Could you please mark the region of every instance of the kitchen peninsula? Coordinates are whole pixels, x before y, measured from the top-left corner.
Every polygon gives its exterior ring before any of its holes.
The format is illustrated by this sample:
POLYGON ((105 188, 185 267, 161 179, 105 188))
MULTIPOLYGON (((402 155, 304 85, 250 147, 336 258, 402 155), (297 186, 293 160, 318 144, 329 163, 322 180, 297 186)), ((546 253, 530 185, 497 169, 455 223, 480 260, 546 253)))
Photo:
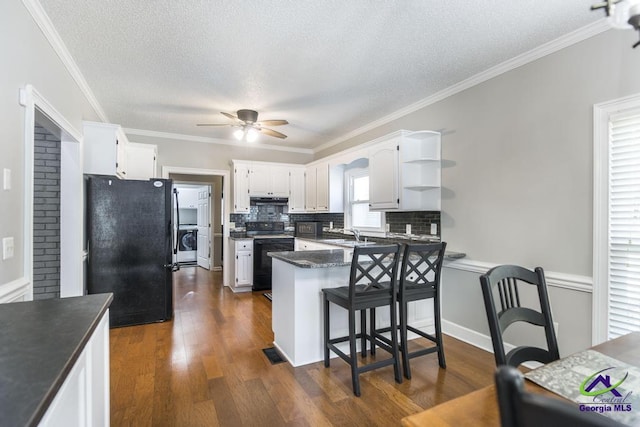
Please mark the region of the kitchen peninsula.
POLYGON ((2 304, 0 308, 0 321, 4 327, 0 330, 0 377, 2 384, 0 395, 0 426, 62 425, 67 426, 108 426, 110 417, 109 408, 109 306, 113 299, 112 294, 96 294, 77 297, 2 304))
MULTIPOLYGON (((328 249, 303 251, 270 253, 273 262, 272 309, 272 317, 275 348, 295 367, 323 360, 323 328, 322 289, 348 285, 351 260, 353 251, 346 249, 328 249)), ((410 325, 429 331, 433 328, 433 305, 417 301, 409 304, 408 314, 410 325)), ((347 335, 348 327, 347 311, 331 303, 331 337, 347 335)), ((379 310, 376 315, 377 329, 389 324, 389 310, 379 310)), ((451 257, 459 258, 465 254, 451 253, 451 257)), ((342 343, 345 352, 349 343, 342 343)))

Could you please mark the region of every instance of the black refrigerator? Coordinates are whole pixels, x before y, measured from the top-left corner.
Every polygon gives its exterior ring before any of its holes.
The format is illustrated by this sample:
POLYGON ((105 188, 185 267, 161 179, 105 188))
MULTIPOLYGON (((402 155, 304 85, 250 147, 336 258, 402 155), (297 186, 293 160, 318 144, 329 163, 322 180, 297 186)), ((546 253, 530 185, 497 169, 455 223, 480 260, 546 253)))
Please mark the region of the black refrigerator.
POLYGON ((90 176, 86 183, 87 261, 87 290, 89 294, 112 292, 114 296, 110 309, 110 328, 170 320, 173 314, 171 194, 172 180, 154 179, 146 181, 132 180, 121 180, 114 177, 90 176))

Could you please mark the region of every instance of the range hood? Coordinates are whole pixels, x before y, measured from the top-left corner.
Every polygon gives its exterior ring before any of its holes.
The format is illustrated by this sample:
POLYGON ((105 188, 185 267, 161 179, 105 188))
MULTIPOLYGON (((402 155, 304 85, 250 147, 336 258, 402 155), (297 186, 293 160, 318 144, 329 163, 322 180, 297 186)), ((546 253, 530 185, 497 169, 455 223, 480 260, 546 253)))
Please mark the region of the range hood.
POLYGON ((288 205, 288 198, 284 197, 250 197, 250 205, 253 206, 267 205, 280 206, 284 206, 288 205))

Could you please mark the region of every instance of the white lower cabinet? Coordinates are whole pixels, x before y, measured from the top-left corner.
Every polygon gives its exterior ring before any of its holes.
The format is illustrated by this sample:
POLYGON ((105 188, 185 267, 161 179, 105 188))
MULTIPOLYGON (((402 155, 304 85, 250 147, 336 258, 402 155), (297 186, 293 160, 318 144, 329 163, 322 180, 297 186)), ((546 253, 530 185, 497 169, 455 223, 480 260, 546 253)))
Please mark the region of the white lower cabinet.
POLYGON ((107 309, 98 325, 83 351, 75 363, 42 419, 39 425, 50 427, 70 427, 79 426, 106 427, 110 425, 109 364, 109 330, 108 326, 109 312, 107 309))
POLYGON ((232 256, 232 270, 234 273, 234 277, 232 285, 232 290, 235 292, 241 292, 250 291, 253 284, 253 239, 230 239, 232 256))

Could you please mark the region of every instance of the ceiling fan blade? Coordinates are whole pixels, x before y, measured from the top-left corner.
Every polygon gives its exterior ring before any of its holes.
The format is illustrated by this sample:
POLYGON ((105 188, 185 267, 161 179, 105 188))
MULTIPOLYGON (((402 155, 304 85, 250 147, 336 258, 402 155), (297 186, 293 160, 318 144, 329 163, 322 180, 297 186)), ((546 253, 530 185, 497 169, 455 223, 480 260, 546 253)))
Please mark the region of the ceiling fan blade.
POLYGON ((196 124, 196 126, 229 126, 232 124, 196 124))
POLYGON ((286 120, 264 120, 257 123, 257 124, 261 125, 274 126, 286 125, 290 123, 286 120))
POLYGON ((237 120, 238 118, 236 116, 229 113, 223 112, 220 113, 222 114, 229 118, 233 120, 237 120))
POLYGON ((266 128, 261 128, 260 131, 261 132, 267 135, 283 139, 287 138, 287 135, 285 135, 279 132, 266 128))

